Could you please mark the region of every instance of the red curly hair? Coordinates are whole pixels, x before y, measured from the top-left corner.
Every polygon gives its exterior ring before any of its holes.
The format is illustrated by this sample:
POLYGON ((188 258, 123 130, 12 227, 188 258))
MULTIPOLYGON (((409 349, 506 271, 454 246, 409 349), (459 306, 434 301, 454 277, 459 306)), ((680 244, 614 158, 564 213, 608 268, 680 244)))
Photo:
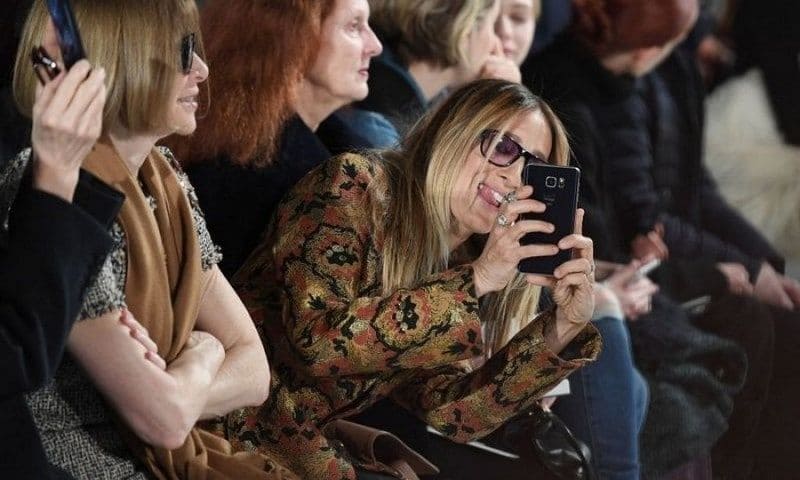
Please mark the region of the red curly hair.
POLYGON ((628 51, 639 48, 662 46, 674 39, 689 28, 696 17, 698 8, 698 0, 573 0, 574 10, 573 31, 598 54, 610 54, 628 51))
POLYGON ((210 161, 223 154, 237 165, 265 166, 271 162, 284 125, 293 114, 296 85, 313 63, 319 47, 321 24, 333 9, 335 0, 210 0, 201 11, 201 26, 207 63, 212 73, 209 82, 210 99, 204 99, 196 132, 190 137, 171 137, 167 143, 184 165, 210 161))

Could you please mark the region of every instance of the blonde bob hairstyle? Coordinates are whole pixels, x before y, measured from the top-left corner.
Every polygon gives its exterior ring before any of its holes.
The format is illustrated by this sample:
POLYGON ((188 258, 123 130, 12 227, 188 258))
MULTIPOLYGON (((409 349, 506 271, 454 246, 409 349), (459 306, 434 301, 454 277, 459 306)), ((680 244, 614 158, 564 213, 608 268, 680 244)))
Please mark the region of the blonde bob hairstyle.
MULTIPOLYGON (((106 71, 107 98, 104 109, 103 128, 107 132, 110 126, 121 126, 137 134, 164 128, 168 111, 173 101, 176 73, 180 72, 180 48, 182 38, 191 32, 196 34, 198 52, 200 44, 199 19, 194 0, 72 0, 72 5, 82 38, 86 55, 93 66, 103 66, 106 71)), ((31 66, 30 51, 42 43, 44 30, 49 17, 44 0, 35 0, 25 24, 17 54, 13 81, 14 97, 22 113, 31 117, 37 79, 31 66)))
POLYGON ((465 44, 464 40, 485 18, 485 13, 499 0, 369 0, 370 10, 370 25, 376 30, 383 41, 407 64, 417 61, 429 62, 441 68, 445 68, 468 64, 468 53, 464 49, 465 44))
MULTIPOLYGON (((505 132, 512 121, 523 114, 539 111, 544 115, 552 137, 552 147, 548 161, 557 165, 568 165, 570 155, 568 141, 563 125, 548 105, 522 85, 502 80, 489 79, 472 82, 455 91, 444 103, 421 119, 407 136, 398 150, 383 152, 382 173, 374 191, 389 192, 379 212, 375 210, 373 221, 384 226, 382 286, 384 293, 415 285, 427 277, 448 268, 452 255, 463 256, 450 251, 450 233, 455 230, 450 200, 454 185, 464 162, 472 150, 478 147, 480 133, 487 129, 505 132)), ((487 328, 486 343, 490 352, 496 351, 531 320, 536 313, 540 289, 527 283, 521 274, 502 291, 488 295, 482 303, 482 319, 487 328)), ((469 262, 481 252, 460 252, 469 262)))

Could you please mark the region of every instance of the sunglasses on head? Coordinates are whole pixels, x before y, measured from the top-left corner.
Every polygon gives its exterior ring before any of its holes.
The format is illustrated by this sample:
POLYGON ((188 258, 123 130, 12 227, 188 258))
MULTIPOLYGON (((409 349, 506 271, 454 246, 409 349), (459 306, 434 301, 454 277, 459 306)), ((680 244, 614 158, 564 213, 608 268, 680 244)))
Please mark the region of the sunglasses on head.
POLYGON ((496 130, 484 130, 479 137, 481 154, 488 159, 489 162, 497 166, 504 167, 509 166, 521 157, 525 159, 526 164, 532 163, 549 164, 546 160, 535 154, 531 153, 526 150, 517 142, 511 138, 505 135, 495 142, 500 132, 496 130), (489 155, 489 150, 494 142, 494 149, 489 155))
POLYGON ((189 74, 192 69, 195 50, 195 33, 191 33, 182 38, 181 43, 180 56, 181 54, 181 70, 183 74, 189 74))

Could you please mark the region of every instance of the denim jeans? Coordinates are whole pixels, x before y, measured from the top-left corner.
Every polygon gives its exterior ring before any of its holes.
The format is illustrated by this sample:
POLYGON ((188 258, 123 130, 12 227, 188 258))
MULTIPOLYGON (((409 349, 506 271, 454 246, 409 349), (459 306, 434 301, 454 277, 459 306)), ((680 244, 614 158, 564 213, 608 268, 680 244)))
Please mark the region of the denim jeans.
POLYGON ((633 364, 630 338, 624 320, 613 317, 603 317, 593 322, 603 338, 603 349, 596 361, 572 373, 569 378, 572 394, 558 398, 553 409, 570 429, 576 437, 589 445, 596 476, 599 480, 639 480, 640 474, 638 435, 644 423, 648 400, 648 392, 646 382, 633 364))

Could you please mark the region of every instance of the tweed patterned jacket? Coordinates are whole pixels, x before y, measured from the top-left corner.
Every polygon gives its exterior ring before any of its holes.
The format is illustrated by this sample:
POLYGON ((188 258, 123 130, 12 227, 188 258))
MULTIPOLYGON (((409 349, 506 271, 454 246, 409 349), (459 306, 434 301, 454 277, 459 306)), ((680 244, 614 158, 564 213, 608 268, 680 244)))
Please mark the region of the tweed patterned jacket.
POLYGON ((550 351, 543 338, 544 326, 555 319, 553 309, 540 315, 478 369, 472 370, 463 361, 483 354, 481 320, 473 283, 473 271, 469 265, 457 266, 424 279, 415 286, 384 295, 380 289, 382 232, 372 223, 369 205, 377 199, 370 186, 375 176, 376 162, 362 156, 350 154, 337 157, 313 171, 296 185, 278 208, 272 235, 254 253, 234 281, 261 334, 272 365, 272 386, 269 400, 260 407, 228 415, 225 434, 238 448, 259 450, 276 456, 304 479, 355 479, 354 466, 360 464, 335 441, 326 438, 321 431, 333 419, 349 416, 388 396, 455 441, 468 441, 486 435, 532 403, 563 378, 598 354, 601 341, 594 327, 588 325, 559 356, 550 351))

